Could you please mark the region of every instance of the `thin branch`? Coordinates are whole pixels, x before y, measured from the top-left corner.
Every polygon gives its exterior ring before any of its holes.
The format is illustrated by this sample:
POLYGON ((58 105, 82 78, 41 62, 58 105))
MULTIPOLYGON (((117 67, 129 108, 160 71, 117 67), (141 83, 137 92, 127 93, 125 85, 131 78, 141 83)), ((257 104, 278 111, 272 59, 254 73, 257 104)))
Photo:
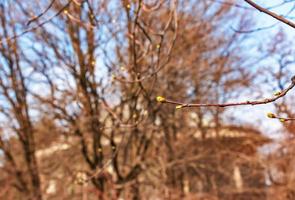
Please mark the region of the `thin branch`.
POLYGON ((266 9, 262 7, 250 0, 245 0, 245 2, 246 2, 261 12, 262 12, 282 22, 293 28, 295 28, 295 23, 294 23, 291 21, 277 14, 266 9))
POLYGON ((52 0, 48 7, 38 15, 33 17, 34 18, 32 18, 27 22, 27 26, 29 26, 32 22, 37 20, 45 14, 53 5, 55 1, 56 0, 52 0))
POLYGON ((284 90, 274 95, 276 96, 273 97, 260 100, 248 101, 241 102, 225 103, 184 103, 166 99, 166 98, 159 96, 157 97, 157 101, 161 103, 173 104, 176 105, 176 109, 179 109, 187 107, 228 107, 233 106, 252 105, 256 105, 267 104, 275 101, 285 96, 288 92, 294 88, 295 84, 295 76, 293 76, 291 80, 291 84, 284 90))
POLYGON ((226 1, 218 0, 207 0, 210 1, 221 4, 233 7, 240 8, 247 10, 253 10, 253 8, 244 6, 239 4, 226 1))
POLYGON ((281 117, 276 115, 272 113, 267 113, 267 116, 268 118, 277 119, 281 122, 294 121, 295 119, 294 117, 281 117))
POLYGON ((70 0, 66 5, 61 8, 58 12, 46 20, 30 28, 29 28, 18 34, 16 34, 13 36, 4 38, 1 40, 0 41, 0 48, 1 46, 4 42, 5 41, 7 41, 14 40, 27 34, 38 29, 38 28, 42 27, 46 24, 50 22, 56 17, 58 16, 71 4, 72 0, 70 0))
POLYGON ((258 28, 249 30, 241 30, 235 29, 235 28, 231 26, 230 29, 234 31, 236 33, 248 33, 246 34, 251 33, 261 31, 273 28, 278 25, 279 22, 275 22, 277 23, 267 26, 258 28))

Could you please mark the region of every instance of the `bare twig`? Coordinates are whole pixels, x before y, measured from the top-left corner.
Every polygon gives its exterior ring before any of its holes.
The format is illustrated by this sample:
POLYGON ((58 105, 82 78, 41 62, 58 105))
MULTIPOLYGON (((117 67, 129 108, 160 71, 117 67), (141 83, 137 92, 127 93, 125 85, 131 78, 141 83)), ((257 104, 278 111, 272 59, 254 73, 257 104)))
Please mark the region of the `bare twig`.
POLYGON ((48 7, 46 9, 36 16, 32 17, 27 23, 27 26, 29 26, 32 22, 37 20, 45 14, 53 5, 55 1, 56 0, 52 0, 48 7))
POLYGON ((239 102, 227 103, 211 103, 213 104, 207 103, 184 103, 166 99, 166 98, 159 96, 157 97, 157 101, 163 103, 173 104, 176 105, 176 108, 179 109, 187 107, 226 107, 235 106, 250 105, 254 105, 267 104, 275 101, 285 96, 290 90, 294 88, 295 84, 295 76, 293 76, 291 80, 291 84, 284 90, 283 90, 275 95, 274 97, 260 100, 248 101, 239 102))
POLYGON ((267 26, 258 28, 249 30, 240 30, 236 29, 233 27, 232 26, 230 27, 231 29, 232 30, 237 33, 248 33, 246 34, 251 33, 261 31, 273 28, 277 25, 278 25, 279 22, 275 22, 277 23, 267 26))
POLYGON ((14 40, 25 35, 26 34, 39 28, 52 21, 53 19, 54 18, 58 16, 70 5, 72 1, 69 1, 66 5, 61 8, 57 13, 46 20, 30 28, 29 28, 18 34, 15 34, 14 36, 3 38, 3 40, 0 40, 0 44, 1 46, 3 42, 6 41, 14 40))
POLYGON ((215 2, 221 4, 234 7, 243 9, 247 10, 251 10, 254 8, 244 6, 239 4, 230 2, 228 1, 214 0, 207 0, 210 1, 215 2))
POLYGON ((246 2, 261 12, 262 12, 282 22, 293 28, 295 28, 295 23, 294 23, 291 21, 277 14, 266 9, 262 7, 250 0, 245 0, 245 2, 246 2))

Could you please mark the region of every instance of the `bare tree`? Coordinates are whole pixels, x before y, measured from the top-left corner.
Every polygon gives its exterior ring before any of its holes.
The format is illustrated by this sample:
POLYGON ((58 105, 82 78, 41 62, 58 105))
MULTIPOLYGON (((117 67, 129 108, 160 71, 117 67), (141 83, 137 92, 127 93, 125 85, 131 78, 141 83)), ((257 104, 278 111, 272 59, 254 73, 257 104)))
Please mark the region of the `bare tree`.
MULTIPOLYGON (((283 48, 276 43, 268 51, 269 58, 278 51, 280 69, 277 73, 270 69, 279 84, 279 92, 266 99, 237 101, 245 91, 249 91, 257 86, 250 85, 260 77, 254 71, 247 43, 249 36, 231 29, 233 22, 239 31, 251 28, 253 21, 245 13, 249 11, 249 7, 223 1, 178 1, 174 0, 148 1, 110 1, 80 0, 62 1, 53 0, 49 2, 39 1, 4 3, 1 8, 0 49, 0 81, 1 133, 0 148, 3 153, 0 182, 3 194, 9 190, 9 198, 46 199, 116 199, 120 197, 127 199, 152 199, 159 198, 176 199, 185 198, 238 199, 248 197, 252 199, 266 199, 269 177, 273 183, 283 178, 278 170, 292 175, 292 168, 280 170, 277 163, 270 162, 272 158, 276 159, 278 155, 271 153, 269 162, 262 159, 264 154, 259 151, 261 146, 272 142, 252 126, 232 124, 225 116, 226 107, 275 103, 282 99, 284 103, 276 104, 277 114, 269 113, 269 118, 279 118, 288 131, 293 132, 293 118, 292 105, 287 99, 295 85, 294 77, 287 74, 286 66, 292 62, 285 58, 290 55, 290 51, 279 52, 283 48)), ((250 1, 246 1, 250 5, 292 27, 292 22, 250 1)), ((292 151, 291 147, 283 160, 286 168, 288 159, 292 151)))

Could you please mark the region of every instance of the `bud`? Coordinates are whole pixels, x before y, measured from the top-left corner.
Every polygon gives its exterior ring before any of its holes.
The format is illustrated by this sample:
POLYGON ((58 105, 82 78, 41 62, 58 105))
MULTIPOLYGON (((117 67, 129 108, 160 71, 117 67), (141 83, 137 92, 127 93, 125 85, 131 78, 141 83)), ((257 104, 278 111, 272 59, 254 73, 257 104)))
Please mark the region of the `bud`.
POLYGON ((181 105, 178 105, 174 108, 176 109, 180 109, 184 106, 181 105))
POLYGON ((267 113, 267 117, 270 118, 276 118, 276 115, 272 113, 267 113))
POLYGON ((165 98, 161 96, 157 96, 156 99, 157 101, 161 103, 165 102, 165 98))

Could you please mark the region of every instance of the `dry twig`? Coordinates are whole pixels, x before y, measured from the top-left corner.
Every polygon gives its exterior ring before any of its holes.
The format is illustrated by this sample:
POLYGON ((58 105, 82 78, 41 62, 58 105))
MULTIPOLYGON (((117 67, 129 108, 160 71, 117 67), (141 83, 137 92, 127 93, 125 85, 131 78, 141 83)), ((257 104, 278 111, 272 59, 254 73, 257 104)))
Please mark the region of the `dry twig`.
POLYGON ((281 91, 281 92, 275 94, 275 96, 273 97, 260 100, 246 101, 241 102, 221 103, 184 103, 171 100, 165 98, 160 96, 157 97, 157 101, 161 103, 165 103, 172 104, 176 105, 176 109, 179 109, 187 107, 228 107, 233 106, 252 105, 252 106, 255 105, 267 104, 275 101, 285 96, 290 90, 294 88, 295 84, 295 77, 294 75, 291 79, 291 83, 286 89, 281 91))

